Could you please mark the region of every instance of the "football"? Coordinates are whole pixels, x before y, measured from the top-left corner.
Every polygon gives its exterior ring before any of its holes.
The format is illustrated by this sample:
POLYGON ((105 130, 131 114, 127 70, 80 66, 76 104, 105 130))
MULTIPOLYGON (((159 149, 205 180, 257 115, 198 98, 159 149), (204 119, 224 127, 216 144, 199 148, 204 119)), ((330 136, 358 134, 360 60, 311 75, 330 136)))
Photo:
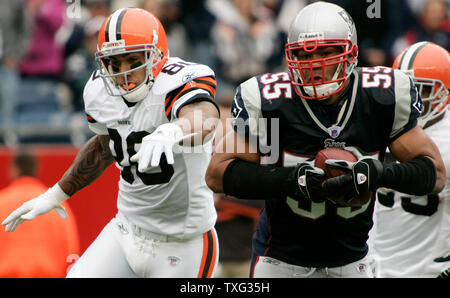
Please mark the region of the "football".
POLYGON ((331 178, 347 174, 350 172, 349 170, 339 169, 325 165, 325 161, 329 159, 345 160, 347 161, 356 162, 357 158, 354 154, 346 150, 338 148, 325 148, 318 152, 315 158, 314 166, 323 170, 324 170, 326 176, 325 179, 331 178))
MULTIPOLYGON (((326 177, 324 179, 332 178, 350 173, 350 170, 340 169, 329 166, 324 163, 328 159, 344 160, 352 162, 356 162, 357 158, 354 154, 346 150, 338 148, 325 148, 318 152, 316 156, 314 165, 315 167, 323 169, 326 177)), ((354 198, 349 202, 345 202, 342 200, 336 199, 332 200, 339 206, 346 207, 359 207, 367 203, 370 199, 372 195, 372 192, 368 192, 354 198)))

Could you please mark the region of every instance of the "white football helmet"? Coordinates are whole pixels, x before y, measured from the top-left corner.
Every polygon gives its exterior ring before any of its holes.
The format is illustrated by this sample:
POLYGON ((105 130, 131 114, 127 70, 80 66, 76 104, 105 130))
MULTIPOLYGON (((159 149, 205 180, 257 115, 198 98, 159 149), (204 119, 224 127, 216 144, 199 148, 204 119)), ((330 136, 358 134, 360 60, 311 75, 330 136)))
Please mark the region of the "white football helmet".
POLYGON ((306 99, 319 100, 325 99, 343 89, 345 80, 349 77, 357 62, 358 49, 357 44, 357 35, 354 23, 350 15, 342 8, 334 4, 319 1, 304 7, 297 15, 291 24, 288 34, 288 39, 285 49, 287 64, 294 89, 299 96, 306 99), (337 55, 321 59, 309 60, 299 60, 296 54, 299 50, 311 53, 322 47, 331 47, 337 46, 342 48, 342 52, 337 55), (325 75, 325 67, 338 65, 334 75, 331 80, 326 80, 325 75), (314 73, 320 71, 322 75, 320 80, 314 79, 314 73), (309 73, 310 78, 306 78, 305 70, 309 73))

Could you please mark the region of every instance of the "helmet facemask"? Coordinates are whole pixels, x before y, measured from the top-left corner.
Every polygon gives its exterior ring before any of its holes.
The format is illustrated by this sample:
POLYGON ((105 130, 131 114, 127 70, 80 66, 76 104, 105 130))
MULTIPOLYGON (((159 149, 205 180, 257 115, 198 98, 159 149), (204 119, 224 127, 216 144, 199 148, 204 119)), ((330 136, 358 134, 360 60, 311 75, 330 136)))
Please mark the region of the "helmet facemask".
POLYGON ((152 44, 146 44, 125 46, 124 42, 104 43, 102 49, 95 54, 95 59, 100 71, 100 75, 104 82, 104 84, 109 95, 114 96, 120 96, 131 102, 136 102, 141 100, 147 96, 154 82, 156 75, 158 74, 156 68, 163 58, 163 53, 156 47, 157 41, 157 37, 152 44), (135 53, 138 52, 144 52, 144 63, 129 70, 122 72, 115 72, 112 67, 111 62, 111 57, 126 54, 135 53), (128 82, 128 74, 142 69, 145 69, 145 79, 137 85, 128 82), (123 84, 119 86, 117 78, 123 77, 123 84))
POLYGON ((423 104, 423 110, 421 114, 418 118, 419 125, 423 128, 431 121, 435 119, 441 115, 446 112, 447 107, 450 102, 449 92, 446 88, 442 81, 436 79, 432 79, 422 78, 413 77, 414 83, 421 97, 423 104))
POLYGON ((347 39, 331 39, 327 40, 310 40, 288 43, 285 48, 287 64, 291 75, 291 82, 294 86, 294 89, 299 96, 306 99, 323 100, 329 98, 330 96, 339 92, 343 89, 345 80, 349 77, 356 64, 357 51, 357 46, 347 39), (320 48, 326 48, 328 47, 338 47, 343 50, 340 54, 313 60, 302 60, 297 56, 298 51, 304 51, 304 53, 312 53, 316 51, 320 48), (326 80, 326 68, 338 65, 331 79, 326 80))

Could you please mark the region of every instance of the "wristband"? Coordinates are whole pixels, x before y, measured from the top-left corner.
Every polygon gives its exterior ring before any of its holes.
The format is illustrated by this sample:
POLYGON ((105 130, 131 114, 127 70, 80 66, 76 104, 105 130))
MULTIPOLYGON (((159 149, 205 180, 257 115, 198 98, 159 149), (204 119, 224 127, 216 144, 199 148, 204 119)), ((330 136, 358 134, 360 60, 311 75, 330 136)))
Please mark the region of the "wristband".
POLYGON ((70 198, 70 196, 65 193, 59 185, 57 182, 55 185, 47 190, 45 194, 47 197, 54 198, 57 202, 58 204, 70 198))

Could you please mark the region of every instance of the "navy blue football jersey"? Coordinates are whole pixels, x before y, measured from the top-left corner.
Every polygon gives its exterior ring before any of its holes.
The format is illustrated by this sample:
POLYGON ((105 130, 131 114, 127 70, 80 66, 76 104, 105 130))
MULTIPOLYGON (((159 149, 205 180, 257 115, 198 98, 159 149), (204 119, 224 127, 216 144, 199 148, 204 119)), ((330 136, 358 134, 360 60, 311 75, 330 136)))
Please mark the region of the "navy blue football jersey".
MULTIPOLYGON (((382 160, 388 145, 404 133, 416 126, 422 107, 421 100, 411 79, 400 71, 383 67, 356 68, 350 76, 350 83, 340 98, 335 104, 327 106, 320 102, 300 98, 294 91, 287 72, 256 76, 241 84, 237 89, 231 109, 233 120, 233 127, 237 133, 244 135, 257 145, 263 157, 262 162, 283 166, 292 166, 307 160, 313 160, 319 150, 330 147, 356 146, 382 160)), ((303 198, 281 197, 265 198, 265 207, 260 216, 258 226, 253 238, 254 252, 260 256, 269 256, 291 264, 312 267, 331 267, 340 266, 362 259, 368 252, 367 244, 368 234, 373 224, 372 220, 374 197, 361 207, 340 207, 328 201, 319 204, 303 198)))

